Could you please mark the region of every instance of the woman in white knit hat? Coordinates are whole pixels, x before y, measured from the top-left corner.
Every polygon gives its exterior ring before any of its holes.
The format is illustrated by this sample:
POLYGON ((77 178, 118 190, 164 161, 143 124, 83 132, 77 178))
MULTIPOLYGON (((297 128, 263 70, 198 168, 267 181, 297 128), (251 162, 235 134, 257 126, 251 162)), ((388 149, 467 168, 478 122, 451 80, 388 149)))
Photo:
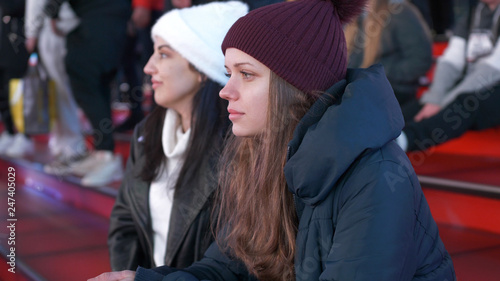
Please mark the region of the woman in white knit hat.
POLYGON ((111 215, 108 241, 112 270, 136 269, 138 265, 148 268, 165 265, 183 268, 202 258, 205 251, 213 240, 210 228, 210 219, 212 195, 217 185, 215 165, 229 123, 226 102, 219 98, 219 92, 228 79, 225 75, 224 57, 220 50, 220 46, 227 31, 236 20, 248 11, 247 5, 240 2, 216 2, 184 9, 173 10, 161 17, 152 29, 154 52, 144 69, 145 73, 151 75, 155 100, 158 105, 135 129, 131 145, 126 174, 111 215))

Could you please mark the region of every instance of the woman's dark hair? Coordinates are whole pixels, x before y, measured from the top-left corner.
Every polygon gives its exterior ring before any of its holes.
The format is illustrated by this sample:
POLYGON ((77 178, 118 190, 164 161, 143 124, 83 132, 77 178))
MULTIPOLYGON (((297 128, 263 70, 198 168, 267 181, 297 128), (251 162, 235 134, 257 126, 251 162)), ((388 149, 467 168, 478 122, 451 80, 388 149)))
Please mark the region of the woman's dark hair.
MULTIPOLYGON (((222 143, 228 129, 229 122, 227 110, 227 101, 220 98, 219 93, 222 88, 219 84, 210 79, 206 78, 200 89, 196 94, 193 99, 191 122, 191 133, 184 163, 180 171, 175 187, 176 189, 194 177, 206 157, 214 156, 219 154, 221 149, 222 143)), ((139 176, 145 181, 150 182, 156 179, 159 175, 165 160, 165 153, 164 153, 161 140, 164 120, 167 109, 157 105, 145 120, 144 131, 144 146, 145 162, 139 176)))

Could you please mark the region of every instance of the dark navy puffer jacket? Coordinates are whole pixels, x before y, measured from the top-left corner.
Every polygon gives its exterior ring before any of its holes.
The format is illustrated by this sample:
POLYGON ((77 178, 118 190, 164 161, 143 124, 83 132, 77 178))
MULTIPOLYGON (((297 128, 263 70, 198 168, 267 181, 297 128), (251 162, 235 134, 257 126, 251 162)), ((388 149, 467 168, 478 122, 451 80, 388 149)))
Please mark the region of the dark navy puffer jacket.
MULTIPOLYGON (((346 80, 337 83, 320 99, 311 108, 296 129, 294 137, 289 146, 289 159, 284 170, 289 189, 294 194, 300 219, 296 243, 296 280, 331 280, 344 281, 365 280, 369 281, 380 280, 450 281, 456 279, 451 259, 442 242, 414 171, 406 155, 393 141, 401 132, 403 121, 400 109, 381 66, 375 66, 365 70, 348 70, 346 80)), ((232 261, 213 244, 206 253, 204 259, 185 270, 172 273, 162 280, 254 280, 238 262, 232 261)), ((154 280, 155 274, 161 281, 163 275, 175 270, 170 268, 160 268, 155 271, 139 269, 135 280, 154 280)))

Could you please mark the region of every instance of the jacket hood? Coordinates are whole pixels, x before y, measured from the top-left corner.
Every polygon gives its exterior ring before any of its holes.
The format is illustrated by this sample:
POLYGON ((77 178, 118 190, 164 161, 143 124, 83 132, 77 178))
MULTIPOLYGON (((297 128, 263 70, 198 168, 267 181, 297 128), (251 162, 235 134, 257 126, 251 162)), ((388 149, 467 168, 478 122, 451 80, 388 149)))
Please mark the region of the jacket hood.
POLYGON ((329 89, 317 100, 299 123, 289 144, 289 159, 285 166, 285 175, 289 189, 306 204, 314 205, 324 200, 336 184, 339 179, 359 156, 366 151, 377 149, 399 136, 404 125, 404 122, 400 107, 381 65, 376 65, 366 69, 348 69, 346 79, 338 82, 329 89))

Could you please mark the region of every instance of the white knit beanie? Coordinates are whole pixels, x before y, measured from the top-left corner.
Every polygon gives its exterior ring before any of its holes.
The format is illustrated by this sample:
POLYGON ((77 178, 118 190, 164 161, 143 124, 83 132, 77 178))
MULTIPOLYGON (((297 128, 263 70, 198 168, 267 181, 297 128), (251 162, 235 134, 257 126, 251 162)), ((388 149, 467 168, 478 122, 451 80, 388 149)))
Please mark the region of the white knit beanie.
POLYGON ((224 56, 221 50, 221 45, 225 35, 234 22, 248 12, 248 6, 242 2, 236 1, 230 1, 228 2, 214 2, 182 9, 175 9, 170 11, 157 20, 152 29, 151 35, 154 41, 156 36, 160 37, 168 43, 173 49, 179 53, 199 70, 205 74, 211 79, 223 85, 227 83, 228 79, 225 75, 224 60, 224 56))

